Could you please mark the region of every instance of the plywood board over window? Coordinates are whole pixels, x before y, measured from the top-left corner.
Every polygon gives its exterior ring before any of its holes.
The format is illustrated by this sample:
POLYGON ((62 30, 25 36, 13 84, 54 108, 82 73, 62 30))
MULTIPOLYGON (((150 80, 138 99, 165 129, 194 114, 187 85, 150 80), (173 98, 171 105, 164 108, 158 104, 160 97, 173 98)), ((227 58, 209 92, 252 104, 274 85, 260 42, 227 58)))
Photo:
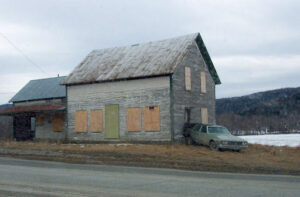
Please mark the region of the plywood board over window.
POLYGON ((45 120, 44 115, 38 114, 36 117, 36 126, 43 126, 44 124, 44 118, 45 120))
POLYGON ((191 71, 190 67, 185 67, 185 89, 187 90, 191 90, 191 71))
POLYGON ((206 76, 205 72, 201 72, 201 93, 206 93, 207 89, 206 91, 206 76))
POLYGON ((160 107, 158 106, 149 106, 144 108, 144 130, 147 131, 160 131, 160 107))
POLYGON ((55 132, 62 132, 64 127, 64 114, 58 113, 57 114, 53 114, 52 117, 52 130, 55 132))
POLYGON ((102 132, 103 130, 103 110, 99 109, 95 110, 91 110, 90 113, 90 131, 93 132, 102 132))
POLYGON ((208 113, 207 108, 201 108, 201 113, 202 123, 204 124, 208 124, 208 113))
POLYGON ((143 130, 142 129, 142 114, 141 116, 142 109, 140 108, 127 108, 126 113, 126 119, 127 131, 134 132, 143 130))
POLYGON ((86 110, 79 110, 81 111, 76 111, 75 114, 75 131, 78 132, 87 132, 88 130, 88 114, 86 110))

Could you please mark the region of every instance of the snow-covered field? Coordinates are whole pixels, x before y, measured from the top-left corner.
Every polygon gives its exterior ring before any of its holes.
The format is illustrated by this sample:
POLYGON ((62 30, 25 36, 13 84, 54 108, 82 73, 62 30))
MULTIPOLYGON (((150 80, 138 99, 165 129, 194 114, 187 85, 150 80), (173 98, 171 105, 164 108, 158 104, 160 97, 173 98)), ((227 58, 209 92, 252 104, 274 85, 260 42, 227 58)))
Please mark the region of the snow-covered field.
POLYGON ((254 144, 258 144, 274 146, 285 146, 296 147, 300 147, 300 134, 274 134, 270 135, 260 135, 242 136, 238 136, 248 141, 248 143, 254 144))

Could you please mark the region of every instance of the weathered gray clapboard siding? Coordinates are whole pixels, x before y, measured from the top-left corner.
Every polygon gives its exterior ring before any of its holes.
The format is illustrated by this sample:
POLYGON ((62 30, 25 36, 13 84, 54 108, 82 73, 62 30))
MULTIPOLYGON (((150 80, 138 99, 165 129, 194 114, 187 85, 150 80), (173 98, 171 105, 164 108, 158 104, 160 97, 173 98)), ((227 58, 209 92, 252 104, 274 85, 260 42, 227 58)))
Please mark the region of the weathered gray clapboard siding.
MULTIPOLYGON (((81 85, 67 86, 67 95, 68 131, 68 139, 74 141, 101 141, 106 140, 104 137, 104 132, 98 133, 93 133, 89 131, 85 133, 79 133, 74 131, 75 125, 74 118, 76 110, 87 110, 89 115, 90 110, 97 109, 103 109, 103 120, 105 120, 105 112, 104 114, 105 105, 115 104, 119 104, 119 116, 120 138, 117 140, 124 141, 171 141, 170 124, 170 81, 169 75, 165 77, 155 77, 151 78, 130 80, 109 82, 103 83, 85 84, 81 85), (147 131, 135 132, 126 132, 126 109, 129 107, 139 107, 143 108, 147 106, 160 106, 160 110, 161 130, 151 132, 147 131)), ((142 128, 144 128, 143 111, 142 109, 142 128)))
POLYGON ((191 122, 201 122, 201 108, 203 107, 208 109, 208 123, 215 123, 215 84, 197 46, 195 42, 189 47, 187 52, 182 62, 177 67, 175 72, 172 77, 172 91, 173 109, 172 111, 173 115, 173 119, 174 139, 179 140, 182 136, 182 132, 183 126, 185 122, 185 108, 191 108, 191 122), (192 87, 190 91, 186 91, 185 86, 185 66, 190 67, 191 69, 191 81, 192 87), (200 75, 201 71, 205 71, 206 76, 207 93, 201 93, 201 80, 200 75))
MULTIPOLYGON (((36 125, 35 135, 35 139, 46 140, 64 140, 66 136, 67 128, 66 115, 64 118, 64 131, 62 132, 54 132, 52 126, 52 115, 55 113, 53 112, 51 113, 37 113, 36 116, 38 116, 42 115, 44 118, 43 124, 40 126, 36 125)), ((59 113, 63 113, 65 112, 61 112, 59 113)), ((54 112, 57 113, 59 112, 54 112)))
POLYGON ((13 118, 10 116, 0 116, 0 140, 5 140, 12 139, 13 137, 13 118))
POLYGON ((60 104, 65 102, 65 99, 64 98, 60 98, 58 99, 47 99, 32 101, 28 101, 18 102, 14 103, 14 106, 17 107, 34 106, 37 105, 52 104, 60 104))

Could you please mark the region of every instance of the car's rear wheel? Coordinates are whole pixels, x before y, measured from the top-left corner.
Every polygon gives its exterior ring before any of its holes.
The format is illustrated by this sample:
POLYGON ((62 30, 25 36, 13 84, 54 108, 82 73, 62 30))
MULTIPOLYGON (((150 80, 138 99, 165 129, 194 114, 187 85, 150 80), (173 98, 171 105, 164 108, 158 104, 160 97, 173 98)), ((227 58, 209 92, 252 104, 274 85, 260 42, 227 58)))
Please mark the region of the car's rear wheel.
POLYGON ((214 151, 218 151, 219 150, 218 146, 215 141, 211 140, 213 141, 210 141, 209 145, 210 149, 214 151))

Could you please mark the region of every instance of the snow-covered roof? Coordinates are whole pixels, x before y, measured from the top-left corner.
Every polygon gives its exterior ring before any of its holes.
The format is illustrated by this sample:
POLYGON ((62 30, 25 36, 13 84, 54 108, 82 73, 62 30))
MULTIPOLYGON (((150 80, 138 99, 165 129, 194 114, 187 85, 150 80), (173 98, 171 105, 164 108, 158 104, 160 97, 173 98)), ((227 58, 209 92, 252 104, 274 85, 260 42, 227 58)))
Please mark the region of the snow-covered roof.
MULTIPOLYGON (((66 78, 61 84, 76 84, 96 82, 143 77, 164 75, 171 74, 175 71, 176 66, 180 63, 186 52, 188 47, 199 38, 203 42, 199 33, 195 33, 175 38, 158 41, 139 44, 129 46, 95 50, 90 53, 66 78)), ((220 82, 213 65, 208 55, 210 62, 205 62, 210 64, 216 75, 216 84, 220 84, 220 82)), ((208 54, 204 45, 205 54, 208 54)))

